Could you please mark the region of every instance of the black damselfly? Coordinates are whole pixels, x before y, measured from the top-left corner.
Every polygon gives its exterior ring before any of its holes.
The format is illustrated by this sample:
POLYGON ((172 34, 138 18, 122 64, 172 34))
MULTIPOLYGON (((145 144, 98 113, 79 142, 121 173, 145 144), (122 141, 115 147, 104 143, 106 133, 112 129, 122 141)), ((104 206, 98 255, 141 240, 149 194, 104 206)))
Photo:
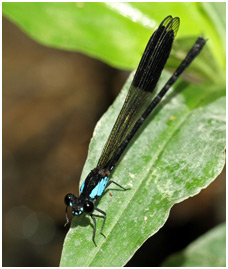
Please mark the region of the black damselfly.
POLYGON ((158 94, 153 98, 154 90, 169 56, 175 36, 178 30, 180 21, 178 17, 172 18, 172 16, 167 16, 161 23, 158 28, 151 37, 147 45, 135 74, 131 85, 123 106, 118 116, 100 157, 97 165, 87 176, 80 189, 80 197, 70 193, 65 196, 66 210, 66 224, 69 223, 67 212, 68 207, 72 207, 72 214, 78 216, 84 213, 89 214, 94 222, 93 239, 95 246, 96 223, 96 219, 93 213, 95 210, 101 213, 104 219, 100 233, 102 234, 106 218, 106 213, 95 206, 96 199, 101 196, 106 188, 112 183, 125 190, 125 189, 117 183, 109 179, 111 173, 115 167, 120 157, 133 137, 145 120, 158 104, 169 89, 182 73, 190 64, 200 52, 207 41, 201 37, 199 37, 185 58, 158 94))

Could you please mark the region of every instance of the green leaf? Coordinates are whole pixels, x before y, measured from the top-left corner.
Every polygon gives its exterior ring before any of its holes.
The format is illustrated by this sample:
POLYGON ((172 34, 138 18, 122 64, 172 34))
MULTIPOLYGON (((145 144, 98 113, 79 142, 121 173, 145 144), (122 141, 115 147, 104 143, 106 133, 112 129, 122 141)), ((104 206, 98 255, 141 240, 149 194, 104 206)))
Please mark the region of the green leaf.
POLYGON ((130 69, 136 68, 149 38, 163 18, 168 15, 179 16, 181 20, 181 25, 177 38, 180 42, 184 42, 186 46, 174 46, 174 54, 175 63, 172 62, 168 63, 169 68, 176 66, 176 61, 182 59, 187 50, 192 46, 193 42, 199 35, 203 35, 208 41, 209 55, 201 56, 200 65, 197 63, 191 67, 198 73, 200 72, 203 76, 210 80, 217 81, 225 80, 225 15, 221 16, 220 10, 225 9, 225 3, 214 3, 176 2, 174 3, 170 2, 136 3, 114 3, 110 2, 88 3, 80 2, 82 3, 26 2, 17 2, 5 3, 3 5, 3 14, 17 25, 30 36, 42 44, 53 47, 69 50, 76 50, 97 58, 117 68, 130 69))
POLYGON ((167 267, 226 267, 226 225, 227 224, 223 223, 212 229, 208 232, 193 242, 184 250, 171 256, 164 262, 162 266, 167 267))
MULTIPOLYGON (((98 207, 108 213, 104 232, 106 238, 99 234, 103 220, 97 217, 97 233, 96 238, 97 248, 92 241, 93 225, 89 216, 75 217, 72 222, 71 227, 65 239, 60 266, 94 266, 113 267, 125 265, 143 243, 163 226, 169 215, 170 210, 173 205, 199 193, 202 189, 207 187, 222 171, 225 160, 225 86, 206 85, 196 86, 180 80, 165 98, 155 112, 149 118, 137 134, 120 161, 111 178, 116 182, 128 188, 125 192, 115 186, 110 186, 98 203, 98 207)), ((108 110, 97 124, 90 145, 87 160, 82 173, 81 184, 87 175, 96 165, 104 145, 122 105, 131 81, 132 74, 115 102, 108 110)), ((169 75, 164 74, 159 83, 159 89, 169 75)))

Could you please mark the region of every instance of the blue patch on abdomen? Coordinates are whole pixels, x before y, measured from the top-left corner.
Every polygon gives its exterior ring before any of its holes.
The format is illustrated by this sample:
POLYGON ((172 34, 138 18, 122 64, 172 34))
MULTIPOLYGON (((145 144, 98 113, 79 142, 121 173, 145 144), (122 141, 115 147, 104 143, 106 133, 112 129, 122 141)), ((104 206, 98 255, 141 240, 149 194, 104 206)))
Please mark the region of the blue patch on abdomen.
POLYGON ((106 178, 102 178, 101 180, 92 191, 89 196, 91 196, 89 197, 93 199, 97 196, 101 196, 103 193, 105 189, 109 179, 108 177, 104 177, 106 178))

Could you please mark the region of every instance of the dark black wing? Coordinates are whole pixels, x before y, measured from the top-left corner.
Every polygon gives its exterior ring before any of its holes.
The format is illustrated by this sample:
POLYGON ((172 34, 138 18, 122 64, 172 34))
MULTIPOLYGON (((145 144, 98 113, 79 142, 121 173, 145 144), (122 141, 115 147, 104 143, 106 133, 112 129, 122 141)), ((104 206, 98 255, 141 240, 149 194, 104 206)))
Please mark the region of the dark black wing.
POLYGON ((179 18, 173 18, 169 16, 165 18, 151 37, 147 45, 134 77, 123 106, 110 134, 97 165, 99 167, 105 168, 112 170, 122 153, 119 149, 121 149, 121 145, 131 131, 134 125, 149 105, 152 99, 155 87, 170 53, 174 38, 179 28, 179 18))

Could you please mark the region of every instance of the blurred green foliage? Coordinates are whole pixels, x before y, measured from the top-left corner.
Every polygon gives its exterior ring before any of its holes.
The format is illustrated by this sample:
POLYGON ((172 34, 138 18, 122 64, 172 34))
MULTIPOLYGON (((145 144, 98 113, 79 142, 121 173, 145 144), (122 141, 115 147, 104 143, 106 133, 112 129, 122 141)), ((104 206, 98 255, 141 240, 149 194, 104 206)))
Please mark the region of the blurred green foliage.
MULTIPOLYGON (((77 3, 32 2, 16 3, 11 3, 3 3, 3 14, 17 25, 30 36, 39 42, 48 46, 62 49, 79 51, 99 59, 117 68, 130 69, 136 68, 148 40, 151 34, 166 15, 179 16, 181 20, 181 26, 177 38, 178 42, 174 48, 173 56, 175 60, 183 58, 179 56, 185 54, 199 35, 202 35, 208 39, 207 47, 209 52, 204 54, 200 60, 201 64, 195 64, 191 67, 205 78, 218 82, 225 79, 225 3, 170 2, 122 3, 103 2, 97 3, 87 3, 83 2, 77 3)), ((167 64, 171 68, 176 68, 177 61, 172 61, 167 64)))

